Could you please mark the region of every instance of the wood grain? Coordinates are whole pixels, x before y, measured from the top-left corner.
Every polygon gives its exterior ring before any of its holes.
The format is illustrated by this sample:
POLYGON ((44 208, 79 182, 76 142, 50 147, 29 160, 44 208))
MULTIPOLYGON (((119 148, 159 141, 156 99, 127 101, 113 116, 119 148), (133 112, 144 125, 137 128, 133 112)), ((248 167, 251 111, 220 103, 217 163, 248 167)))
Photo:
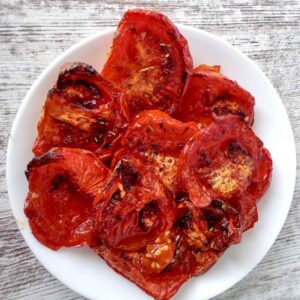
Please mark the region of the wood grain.
MULTIPOLYGON (((278 91, 290 117, 295 136, 298 159, 300 155, 300 95, 299 91, 300 81, 299 67, 300 47, 300 32, 299 28, 300 10, 299 1, 284 0, 230 1, 213 0, 197 1, 180 0, 172 1, 87 1, 60 1, 0 0, 1 13, 0 20, 0 176, 0 299, 82 299, 82 297, 69 290, 48 273, 37 261, 24 242, 17 228, 9 206, 5 178, 5 166, 6 150, 10 129, 20 103, 33 82, 50 62, 73 44, 109 26, 115 26, 123 12, 129 8, 140 7, 162 11, 175 22, 191 25, 221 36, 241 50, 257 63, 266 74, 278 91)), ((286 223, 274 245, 260 264, 245 279, 215 299, 300 299, 300 175, 298 162, 296 186, 293 203, 286 223)))

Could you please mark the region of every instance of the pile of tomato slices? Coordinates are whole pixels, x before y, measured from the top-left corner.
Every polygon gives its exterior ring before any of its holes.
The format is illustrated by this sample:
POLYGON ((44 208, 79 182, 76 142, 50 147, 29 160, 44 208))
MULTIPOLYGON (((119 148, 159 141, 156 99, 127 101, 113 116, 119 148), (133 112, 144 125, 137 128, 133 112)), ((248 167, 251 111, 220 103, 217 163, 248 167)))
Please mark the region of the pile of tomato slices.
POLYGON ((64 247, 89 246, 115 270, 133 282, 156 299, 170 299, 185 281, 208 270, 230 245, 240 242, 244 232, 253 226, 258 219, 256 204, 266 191, 270 183, 272 162, 269 152, 251 128, 254 121, 254 99, 252 95, 220 72, 220 67, 203 65, 194 67, 186 40, 171 21, 160 13, 142 10, 129 10, 123 17, 118 26, 109 56, 101 72, 86 64, 76 63, 63 66, 55 86, 49 91, 38 126, 38 136, 33 147, 34 158, 29 162, 26 172, 29 184, 29 190, 25 203, 25 210, 32 232, 39 242, 54 250, 64 247))

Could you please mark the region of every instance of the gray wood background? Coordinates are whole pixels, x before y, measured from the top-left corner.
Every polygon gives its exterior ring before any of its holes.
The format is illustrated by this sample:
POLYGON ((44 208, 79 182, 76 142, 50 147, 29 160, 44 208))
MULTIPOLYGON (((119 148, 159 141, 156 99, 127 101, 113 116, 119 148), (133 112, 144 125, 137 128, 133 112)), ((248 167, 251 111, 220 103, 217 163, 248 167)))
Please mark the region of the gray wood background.
MULTIPOLYGON (((128 8, 141 7, 155 9, 163 12, 176 22, 189 25, 209 31, 225 38, 255 61, 266 74, 276 88, 288 112, 295 136, 298 158, 300 154, 300 108, 299 81, 300 33, 299 27, 300 11, 300 2, 296 0, 218 1, 211 0, 197 1, 180 0, 172 1, 100 1, 74 1, 0 0, 0 142, 0 299, 83 299, 71 291, 53 277, 40 265, 24 242, 18 230, 9 205, 5 179, 5 163, 7 143, 11 125, 23 98, 33 82, 50 62, 73 44, 109 26, 115 26, 123 13, 128 8)), ((264 259, 247 277, 216 299, 300 299, 300 174, 298 166, 296 186, 293 203, 286 223, 275 243, 264 259)))

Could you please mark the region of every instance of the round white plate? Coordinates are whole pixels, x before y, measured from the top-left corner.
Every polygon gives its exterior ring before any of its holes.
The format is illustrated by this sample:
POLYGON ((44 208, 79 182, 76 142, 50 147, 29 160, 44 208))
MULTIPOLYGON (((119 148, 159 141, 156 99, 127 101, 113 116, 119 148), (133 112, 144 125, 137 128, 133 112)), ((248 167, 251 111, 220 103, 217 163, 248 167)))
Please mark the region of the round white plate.
MULTIPOLYGON (((232 246, 208 272, 201 276, 192 279, 182 286, 174 299, 197 300, 206 299, 216 296, 229 288, 239 281, 257 265, 271 247, 284 223, 292 200, 296 173, 296 160, 294 139, 288 117, 281 100, 270 82, 254 63, 239 51, 225 41, 203 31, 184 26, 178 27, 189 43, 195 66, 200 63, 222 66, 222 72, 238 82, 241 86, 251 92, 256 99, 254 130, 270 151, 274 162, 273 178, 270 188, 259 204, 259 220, 253 229, 246 232, 240 244, 232 246)), ((97 70, 101 69, 112 41, 114 29, 110 29, 99 33, 75 45, 58 58, 47 68, 33 85, 22 103, 13 125, 9 142, 7 156, 7 182, 10 201, 12 209, 20 230, 29 247, 46 269, 67 286, 82 295, 90 299, 113 300, 121 299, 130 300, 152 299, 132 283, 109 268, 93 251, 86 247, 80 248, 64 249, 54 252, 40 244, 32 235, 26 218, 23 212, 23 205, 28 189, 24 171, 32 156, 31 148, 37 135, 36 127, 47 92, 53 85, 57 78, 60 66, 67 62, 81 61, 93 65, 97 70)))

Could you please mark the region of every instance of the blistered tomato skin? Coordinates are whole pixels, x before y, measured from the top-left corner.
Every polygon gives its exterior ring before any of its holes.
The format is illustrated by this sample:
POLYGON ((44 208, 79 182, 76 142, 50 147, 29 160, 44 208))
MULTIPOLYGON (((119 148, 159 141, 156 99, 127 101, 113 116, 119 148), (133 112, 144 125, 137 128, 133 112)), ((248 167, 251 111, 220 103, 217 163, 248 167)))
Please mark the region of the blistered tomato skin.
POLYGON ((272 162, 265 149, 262 142, 246 124, 234 117, 228 117, 214 123, 196 135, 189 141, 180 157, 179 168, 180 186, 188 192, 194 205, 198 207, 205 207, 209 205, 213 199, 228 199, 242 192, 246 192, 256 199, 260 198, 269 184, 272 167, 272 162))
POLYGON ((173 225, 174 209, 171 198, 166 193, 163 185, 153 172, 149 167, 145 167, 139 159, 132 156, 122 156, 118 161, 114 170, 113 175, 104 187, 99 199, 95 203, 99 203, 96 216, 95 223, 99 236, 107 246, 128 251, 138 250, 144 247, 158 235, 162 232, 167 230, 173 225))
POLYGON ((54 250, 64 247, 79 246, 90 243, 94 236, 94 231, 92 225, 92 219, 94 211, 93 204, 93 200, 96 196, 99 188, 104 184, 110 173, 110 172, 94 154, 88 151, 80 149, 58 148, 54 148, 42 156, 34 158, 28 165, 26 174, 29 182, 29 192, 26 199, 25 206, 25 213, 29 220, 32 232, 39 241, 46 246, 54 250))
POLYGON ((122 146, 132 149, 137 149, 140 151, 156 148, 158 152, 164 153, 166 155, 171 155, 178 156, 181 151, 190 138, 200 130, 197 124, 193 122, 183 123, 171 117, 166 113, 156 110, 149 110, 139 114, 136 118, 132 120, 130 125, 122 138, 122 146))
POLYGON ((106 79, 112 82, 118 87, 123 90, 127 97, 129 109, 132 116, 144 110, 157 109, 170 113, 174 111, 178 100, 184 90, 188 75, 191 73, 193 67, 192 60, 186 39, 179 32, 175 25, 165 16, 159 13, 155 12, 140 10, 129 10, 125 14, 119 24, 115 36, 110 54, 101 74, 106 79))
MULTIPOLYGON (((151 166, 156 174, 162 181, 169 191, 174 192, 176 183, 177 165, 179 156, 185 145, 190 139, 194 135, 200 130, 197 124, 193 122, 183 123, 174 119, 167 114, 157 110, 150 110, 140 113, 137 117, 133 119, 130 125, 123 136, 121 143, 123 147, 121 151, 130 153, 134 153, 139 156, 141 160, 143 160, 145 165, 151 166)), ((113 163, 116 159, 114 157, 113 163)))
POLYGON ((38 137, 33 148, 34 155, 41 155, 49 150, 53 147, 63 147, 82 148, 95 152, 99 157, 104 159, 111 156, 112 151, 118 146, 121 135, 128 123, 128 113, 126 103, 118 90, 100 76, 91 66, 83 64, 78 63, 65 66, 64 70, 60 73, 56 86, 49 91, 42 115, 38 125, 38 137))
POLYGON ((100 244, 94 247, 97 254, 105 260, 107 264, 117 272, 133 282, 155 299, 160 300, 168 300, 176 293, 181 285, 190 278, 189 274, 184 270, 188 268, 188 264, 184 261, 178 262, 174 265, 172 270, 153 275, 145 275, 141 270, 140 266, 136 266, 133 262, 136 253, 128 254, 129 253, 124 253, 118 250, 112 249, 100 244))
POLYGON ((254 121, 254 109, 255 101, 254 97, 235 82, 218 72, 217 67, 199 66, 190 77, 185 92, 180 100, 180 104, 174 114, 174 117, 182 121, 193 121, 206 126, 220 119, 229 115, 233 115, 238 117, 250 125, 252 125, 254 121))

